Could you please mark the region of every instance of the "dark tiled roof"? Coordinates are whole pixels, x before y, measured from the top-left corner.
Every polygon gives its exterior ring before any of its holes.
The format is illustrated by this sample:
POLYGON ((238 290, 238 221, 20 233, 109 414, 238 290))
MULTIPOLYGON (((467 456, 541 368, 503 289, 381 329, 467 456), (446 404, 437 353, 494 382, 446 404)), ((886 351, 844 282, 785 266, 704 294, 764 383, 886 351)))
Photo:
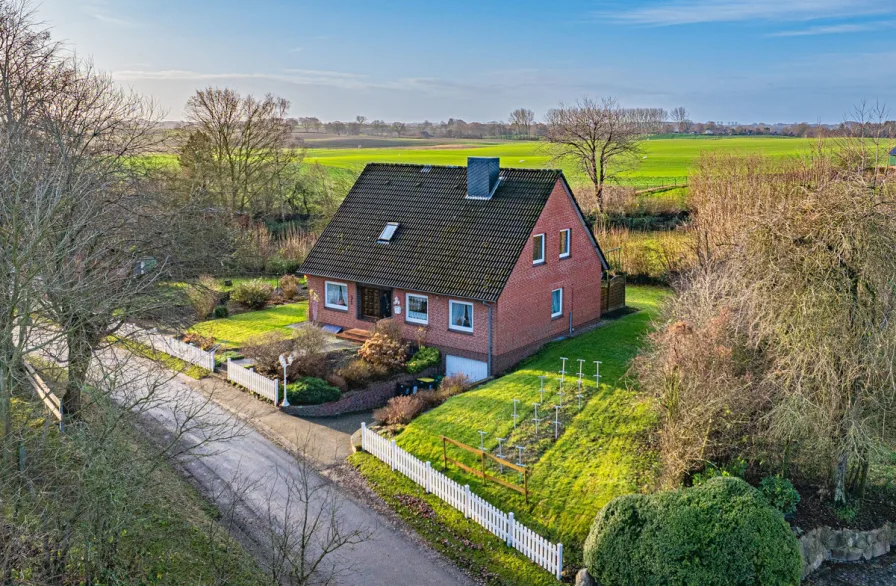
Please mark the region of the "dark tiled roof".
POLYGON ((500 183, 491 200, 466 199, 466 167, 383 164, 368 164, 303 264, 302 271, 306 274, 486 301, 497 301, 561 173, 557 170, 502 169, 500 183), (387 222, 396 222, 400 225, 390 243, 381 245, 377 240, 387 222))

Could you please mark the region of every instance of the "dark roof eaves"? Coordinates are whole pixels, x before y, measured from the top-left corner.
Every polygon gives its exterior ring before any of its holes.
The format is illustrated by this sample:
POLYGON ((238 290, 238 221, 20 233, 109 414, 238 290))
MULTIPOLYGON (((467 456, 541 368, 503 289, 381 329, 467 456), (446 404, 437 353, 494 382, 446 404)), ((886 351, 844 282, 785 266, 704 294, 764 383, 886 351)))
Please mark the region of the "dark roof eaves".
POLYGON ((397 285, 393 283, 380 282, 368 279, 361 280, 356 276, 340 275, 332 273, 314 272, 304 272, 301 268, 296 272, 308 276, 312 276, 327 279, 338 279, 348 281, 353 283, 393 289, 397 288, 412 292, 441 296, 446 297, 490 303, 497 302, 498 297, 482 297, 456 294, 446 291, 435 291, 401 285, 397 285))

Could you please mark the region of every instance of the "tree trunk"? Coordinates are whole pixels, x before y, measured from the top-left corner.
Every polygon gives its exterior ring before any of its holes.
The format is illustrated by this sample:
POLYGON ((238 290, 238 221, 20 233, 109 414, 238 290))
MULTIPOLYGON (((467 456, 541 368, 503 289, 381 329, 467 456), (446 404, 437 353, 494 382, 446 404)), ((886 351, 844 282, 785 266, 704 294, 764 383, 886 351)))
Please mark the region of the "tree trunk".
POLYGON ((82 391, 87 380, 87 376, 93 353, 93 347, 89 340, 75 332, 71 332, 67 335, 68 357, 68 363, 66 392, 62 400, 65 418, 77 419, 80 415, 82 400, 82 391))
POLYGON ((842 453, 838 458, 835 464, 833 481, 834 487, 834 500, 835 504, 846 504, 847 501, 846 480, 848 465, 848 456, 842 453))

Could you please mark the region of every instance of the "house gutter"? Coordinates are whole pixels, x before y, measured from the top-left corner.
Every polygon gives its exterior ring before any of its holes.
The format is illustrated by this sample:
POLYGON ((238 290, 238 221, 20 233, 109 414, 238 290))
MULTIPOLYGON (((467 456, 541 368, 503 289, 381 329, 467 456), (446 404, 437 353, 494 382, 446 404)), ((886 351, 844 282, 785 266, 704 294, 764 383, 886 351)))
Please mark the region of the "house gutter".
POLYGON ((488 357, 487 361, 488 369, 488 375, 489 377, 493 376, 493 308, 492 304, 482 302, 488 309, 488 357))

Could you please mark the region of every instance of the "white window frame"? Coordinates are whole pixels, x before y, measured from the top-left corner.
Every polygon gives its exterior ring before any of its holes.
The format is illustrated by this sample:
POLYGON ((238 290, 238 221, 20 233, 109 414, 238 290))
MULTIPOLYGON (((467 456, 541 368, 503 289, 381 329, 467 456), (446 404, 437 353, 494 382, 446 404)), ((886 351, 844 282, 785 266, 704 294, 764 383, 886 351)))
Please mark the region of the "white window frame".
POLYGON ((546 246, 546 238, 544 233, 536 234, 532 236, 533 244, 533 253, 535 249, 535 242, 537 238, 541 237, 540 255, 540 259, 535 259, 533 254, 533 265, 540 265, 546 262, 545 254, 546 246))
POLYGON ((454 300, 449 300, 448 325, 449 329, 451 330, 469 333, 473 333, 475 322, 475 308, 473 303, 464 301, 454 300), (456 305, 466 305, 470 306, 470 327, 468 328, 454 324, 453 321, 453 307, 456 305))
POLYGON ((405 318, 407 322, 416 324, 427 325, 429 324, 428 317, 428 296, 419 294, 411 293, 406 293, 406 311, 405 318), (410 300, 411 297, 421 298, 426 300, 427 306, 427 316, 425 320, 421 320, 417 318, 411 317, 410 300))
POLYGON ((563 315, 563 288, 559 288, 551 291, 551 317, 552 319, 564 316, 563 315), (554 293, 556 293, 559 292, 560 296, 560 303, 559 312, 553 312, 553 299, 554 293))
POLYGON ((561 240, 561 245, 564 241, 566 244, 566 252, 558 254, 560 259, 569 258, 571 254, 571 229, 567 228, 567 229, 560 230, 561 240))
POLYGON ((343 282, 325 281, 324 294, 324 304, 326 308, 344 311, 348 311, 349 307, 349 289, 348 284, 343 282), (345 287, 345 297, 346 305, 342 306, 335 304, 330 304, 328 300, 328 292, 327 290, 329 285, 345 287))

